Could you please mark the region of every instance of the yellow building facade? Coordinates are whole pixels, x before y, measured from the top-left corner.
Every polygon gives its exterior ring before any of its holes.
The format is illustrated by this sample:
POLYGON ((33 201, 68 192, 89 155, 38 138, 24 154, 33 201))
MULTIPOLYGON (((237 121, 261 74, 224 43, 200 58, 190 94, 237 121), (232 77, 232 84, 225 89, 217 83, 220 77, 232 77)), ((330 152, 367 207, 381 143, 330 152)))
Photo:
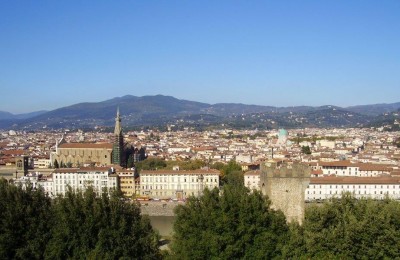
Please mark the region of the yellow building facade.
POLYGON ((122 193, 125 197, 132 198, 135 194, 136 196, 135 179, 135 170, 133 169, 129 169, 117 168, 117 175, 119 176, 120 184, 120 189, 122 193))

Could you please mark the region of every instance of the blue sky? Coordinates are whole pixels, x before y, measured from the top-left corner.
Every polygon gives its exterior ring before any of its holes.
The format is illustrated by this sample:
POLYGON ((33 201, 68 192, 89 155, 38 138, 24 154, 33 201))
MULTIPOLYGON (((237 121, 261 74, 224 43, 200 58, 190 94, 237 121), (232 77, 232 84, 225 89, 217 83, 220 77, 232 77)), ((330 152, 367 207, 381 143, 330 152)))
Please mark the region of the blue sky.
POLYGON ((228 102, 280 106, 311 105, 317 106, 329 104, 343 106, 366 104, 400 102, 400 1, 232 1, 159 1, 0 1, 0 110, 15 113, 29 112, 44 109, 49 110, 85 101, 94 102, 129 94, 139 96, 160 94, 173 96, 177 98, 210 103, 228 102))

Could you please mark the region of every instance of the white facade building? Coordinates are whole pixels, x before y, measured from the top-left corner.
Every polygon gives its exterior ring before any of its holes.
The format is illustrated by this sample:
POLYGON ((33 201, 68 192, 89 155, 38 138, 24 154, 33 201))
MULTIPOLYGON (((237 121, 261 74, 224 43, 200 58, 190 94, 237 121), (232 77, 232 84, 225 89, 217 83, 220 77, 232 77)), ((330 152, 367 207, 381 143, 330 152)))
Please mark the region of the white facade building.
POLYGON ((253 161, 253 156, 250 154, 241 154, 237 155, 235 159, 237 161, 235 162, 242 163, 252 163, 253 161))
POLYGON ((43 176, 42 174, 36 173, 30 173, 26 175, 14 180, 14 184, 17 185, 21 185, 24 190, 29 185, 31 185, 33 189, 43 188, 44 191, 47 195, 52 196, 53 194, 53 186, 52 177, 50 176, 43 176))
POLYGON ((53 190, 55 195, 65 195, 69 188, 75 191, 81 190, 84 191, 87 187, 92 186, 96 193, 101 194, 105 190, 109 192, 115 190, 119 188, 118 176, 110 171, 110 168, 106 167, 96 167, 94 168, 72 168, 56 169, 53 173, 53 190))
POLYGON ((143 196, 147 196, 151 198, 170 199, 184 199, 190 196, 199 196, 205 188, 212 189, 219 186, 219 180, 220 172, 216 170, 195 170, 191 171, 169 170, 164 170, 150 171, 142 170, 140 174, 140 187, 141 189, 140 194, 143 196))
POLYGON ((335 142, 336 141, 322 140, 318 140, 317 143, 318 146, 322 147, 326 147, 332 149, 334 149, 336 145, 335 142))
POLYGON ((340 161, 324 162, 322 161, 312 166, 313 170, 322 170, 324 176, 329 176, 336 175, 334 176, 359 177, 376 177, 384 175, 390 175, 393 168, 387 165, 366 163, 352 163, 349 161, 340 161))
POLYGON ((384 176, 386 177, 331 177, 311 178, 308 187, 305 192, 306 201, 316 201, 328 199, 335 197, 340 198, 343 193, 348 192, 357 198, 362 198, 383 199, 387 196, 393 199, 400 199, 400 178, 396 177, 384 176))
POLYGON ((260 190, 260 171, 258 170, 254 170, 256 171, 249 171, 245 173, 244 174, 244 186, 251 190, 255 189, 256 190, 260 190))

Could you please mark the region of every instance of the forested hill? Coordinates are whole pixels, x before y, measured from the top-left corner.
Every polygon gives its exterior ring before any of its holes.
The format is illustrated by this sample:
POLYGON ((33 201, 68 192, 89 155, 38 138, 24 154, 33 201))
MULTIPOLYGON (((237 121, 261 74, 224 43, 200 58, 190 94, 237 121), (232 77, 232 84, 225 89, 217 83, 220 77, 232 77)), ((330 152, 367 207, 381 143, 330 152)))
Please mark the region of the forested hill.
POLYGON ((354 127, 370 125, 380 121, 383 113, 390 113, 400 108, 400 103, 358 106, 343 108, 329 105, 317 107, 308 106, 280 107, 252 105, 228 103, 210 104, 178 99, 173 97, 160 95, 139 97, 129 95, 100 102, 81 103, 49 111, 41 111, 33 113, 20 115, 13 115, 7 112, 0 112, 0 129, 9 129, 76 128, 92 128, 96 126, 113 126, 117 108, 119 107, 123 123, 125 127, 159 126, 169 124, 199 127, 217 127, 222 125, 231 127, 246 128, 252 128, 305 127, 354 127))

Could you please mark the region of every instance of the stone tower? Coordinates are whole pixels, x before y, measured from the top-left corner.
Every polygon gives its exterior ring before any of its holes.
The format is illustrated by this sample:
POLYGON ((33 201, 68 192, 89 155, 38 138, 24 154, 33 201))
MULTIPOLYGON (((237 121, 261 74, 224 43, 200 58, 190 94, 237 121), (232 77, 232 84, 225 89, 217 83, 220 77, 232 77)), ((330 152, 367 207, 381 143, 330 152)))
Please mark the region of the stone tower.
POLYGON ((19 156, 15 158, 16 170, 15 174, 15 178, 18 178, 24 176, 28 174, 29 162, 29 158, 26 156, 19 156))
POLYGON ((260 184, 262 193, 268 196, 271 201, 273 209, 281 210, 285 215, 288 222, 296 221, 301 224, 304 220, 305 208, 305 191, 310 181, 311 171, 309 166, 302 164, 295 163, 291 165, 285 164, 279 165, 275 162, 265 162, 261 167, 260 184))
POLYGON ((115 119, 114 141, 113 146, 112 159, 112 163, 117 165, 124 166, 124 146, 122 130, 121 125, 121 120, 119 111, 119 107, 117 110, 117 115, 115 119))

